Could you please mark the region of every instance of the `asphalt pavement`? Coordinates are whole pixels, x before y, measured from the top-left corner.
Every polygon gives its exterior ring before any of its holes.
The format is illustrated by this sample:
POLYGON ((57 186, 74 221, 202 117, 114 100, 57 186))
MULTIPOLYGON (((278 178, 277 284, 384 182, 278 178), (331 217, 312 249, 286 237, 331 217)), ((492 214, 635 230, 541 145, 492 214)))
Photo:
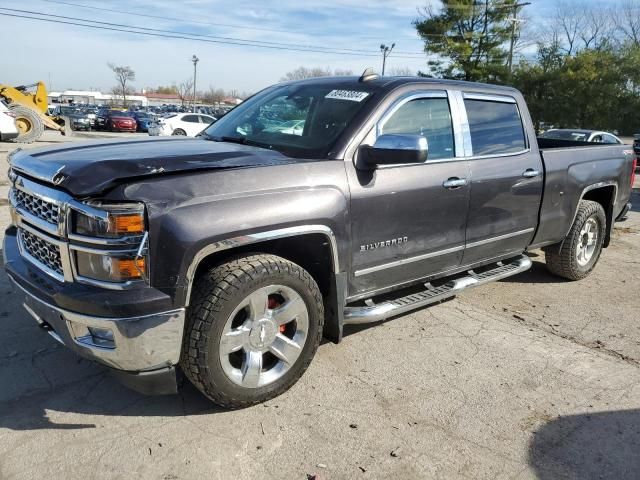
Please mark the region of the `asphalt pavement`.
MULTIPOLYGON (((102 367, 81 359, 60 346, 40 330, 15 298, 3 272, 0 276, 0 479, 299 479, 417 479, 636 479, 640 477, 640 264, 640 194, 637 188, 628 221, 616 225, 612 242, 592 275, 581 282, 566 282, 545 272, 542 252, 532 252, 533 267, 529 272, 461 294, 450 301, 378 324, 360 328, 350 327, 342 344, 324 343, 307 373, 292 390, 268 403, 237 411, 225 411, 214 407, 188 384, 175 396, 145 397, 120 386, 102 367)), ((6 167, 0 170, 0 225, 8 225, 6 167)), ((67 138, 46 134, 48 142, 74 141, 81 137, 67 138)), ((14 145, 0 143, 0 162, 14 145)))

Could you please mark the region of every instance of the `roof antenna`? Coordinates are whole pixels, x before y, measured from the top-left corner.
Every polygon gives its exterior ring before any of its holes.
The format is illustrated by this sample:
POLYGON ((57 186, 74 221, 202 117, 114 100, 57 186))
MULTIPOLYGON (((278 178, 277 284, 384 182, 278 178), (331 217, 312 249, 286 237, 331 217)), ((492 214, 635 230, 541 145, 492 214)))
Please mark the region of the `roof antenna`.
POLYGON ((358 81, 361 82, 365 82, 377 79, 379 78, 379 75, 370 67, 369 67, 365 69, 363 73, 360 77, 358 81))

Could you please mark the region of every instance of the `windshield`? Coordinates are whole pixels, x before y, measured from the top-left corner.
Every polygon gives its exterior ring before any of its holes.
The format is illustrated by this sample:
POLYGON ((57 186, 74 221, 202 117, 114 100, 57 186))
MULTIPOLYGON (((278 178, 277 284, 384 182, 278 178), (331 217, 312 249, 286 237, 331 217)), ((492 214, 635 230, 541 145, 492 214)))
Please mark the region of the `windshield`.
POLYGON ((311 158, 324 158, 355 115, 362 109, 372 94, 359 84, 356 89, 339 90, 323 85, 286 85, 268 89, 241 104, 204 131, 205 138, 217 141, 232 141, 254 145, 276 150, 288 156, 311 158))

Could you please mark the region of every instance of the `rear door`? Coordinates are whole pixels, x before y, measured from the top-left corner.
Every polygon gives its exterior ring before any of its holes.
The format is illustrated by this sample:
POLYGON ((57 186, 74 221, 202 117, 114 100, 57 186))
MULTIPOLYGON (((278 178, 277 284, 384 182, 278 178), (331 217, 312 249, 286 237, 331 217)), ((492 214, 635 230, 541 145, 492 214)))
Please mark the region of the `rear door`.
POLYGON ((523 115, 525 108, 520 109, 515 97, 504 95, 493 95, 464 93, 464 102, 468 123, 472 153, 469 159, 471 178, 470 202, 466 234, 466 246, 462 263, 466 265, 523 251, 531 243, 537 224, 543 185, 543 169, 542 160, 537 148, 530 148, 535 139, 528 138, 526 132, 533 131, 529 117, 523 115))

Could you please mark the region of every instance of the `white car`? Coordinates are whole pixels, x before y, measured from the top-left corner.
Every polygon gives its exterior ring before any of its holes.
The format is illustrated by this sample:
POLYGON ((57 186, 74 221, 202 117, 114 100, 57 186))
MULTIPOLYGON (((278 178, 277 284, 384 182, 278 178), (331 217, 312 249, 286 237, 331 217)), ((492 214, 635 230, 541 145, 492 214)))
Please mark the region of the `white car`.
POLYGON ((608 132, 583 129, 549 129, 540 136, 544 138, 566 140, 586 142, 612 144, 623 144, 624 142, 614 135, 608 132))
POLYGON ((212 123, 216 121, 216 118, 208 115, 196 113, 176 113, 163 118, 158 119, 148 126, 148 132, 150 136, 158 136, 173 135, 194 137, 212 123))
POLYGON ((14 139, 19 136, 19 132, 15 120, 15 114, 12 112, 10 110, 4 102, 0 100, 0 141, 6 141, 14 139))

